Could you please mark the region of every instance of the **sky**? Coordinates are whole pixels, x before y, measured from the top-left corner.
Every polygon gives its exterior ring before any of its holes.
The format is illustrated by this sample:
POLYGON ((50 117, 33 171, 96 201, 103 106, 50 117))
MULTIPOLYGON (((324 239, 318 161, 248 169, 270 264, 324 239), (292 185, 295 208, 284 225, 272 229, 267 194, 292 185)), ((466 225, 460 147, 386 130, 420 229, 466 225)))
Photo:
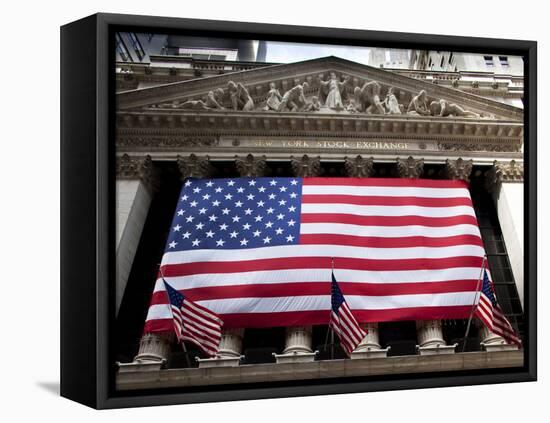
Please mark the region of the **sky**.
POLYGON ((266 62, 284 63, 295 62, 329 56, 335 56, 364 64, 368 64, 369 53, 370 49, 366 47, 356 47, 333 45, 326 45, 267 41, 267 55, 266 62))

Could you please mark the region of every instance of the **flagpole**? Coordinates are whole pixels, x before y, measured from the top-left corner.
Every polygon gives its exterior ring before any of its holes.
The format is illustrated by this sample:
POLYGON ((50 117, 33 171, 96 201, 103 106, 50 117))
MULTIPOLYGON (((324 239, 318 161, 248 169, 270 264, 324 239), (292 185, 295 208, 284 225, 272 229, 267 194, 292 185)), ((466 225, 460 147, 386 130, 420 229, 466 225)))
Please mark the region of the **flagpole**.
POLYGON ((478 299, 478 294, 480 290, 480 285, 485 267, 485 264, 487 257, 486 253, 483 257, 482 265, 481 268, 480 273, 476 287, 476 291, 470 314, 467 325, 466 331, 463 340, 462 352, 466 351, 465 350, 466 344, 467 335, 468 336, 473 316, 478 299))
MULTIPOLYGON (((334 359, 334 332, 331 328, 330 332, 331 336, 331 360, 334 359)), ((332 279, 334 276, 334 257, 331 257, 331 291, 332 289, 332 279)), ((331 301, 332 299, 332 290, 331 292, 331 301)), ((332 317, 332 309, 331 311, 331 319, 332 317)), ((331 306, 332 308, 332 303, 331 306)), ((330 329, 330 324, 329 327, 330 329)))
MULTIPOLYGON (((174 317, 170 300, 170 298, 168 298, 168 292, 166 289, 166 282, 161 268, 161 264, 159 262, 159 272, 165 286, 165 290, 168 301, 168 304, 171 312, 172 318, 173 322, 174 321, 174 317)), ((188 367, 192 367, 191 364, 187 351, 185 344, 183 340, 181 340, 181 344, 184 352, 185 353, 186 361, 188 367)))
MULTIPOLYGON (((331 303, 329 309, 330 313, 329 324, 328 326, 324 345, 326 350, 326 347, 328 343, 329 333, 331 333, 331 345, 333 342, 333 333, 331 329, 330 321, 332 318, 332 312, 331 307, 332 309, 332 305, 331 303)), ((331 295, 331 299, 332 297, 332 277, 334 270, 334 259, 332 256, 331 261, 331 285, 330 283, 331 289, 330 291, 331 295)), ((331 346, 331 352, 332 350, 332 344, 331 346)), ((331 354, 331 359, 332 357, 332 352, 331 354)))

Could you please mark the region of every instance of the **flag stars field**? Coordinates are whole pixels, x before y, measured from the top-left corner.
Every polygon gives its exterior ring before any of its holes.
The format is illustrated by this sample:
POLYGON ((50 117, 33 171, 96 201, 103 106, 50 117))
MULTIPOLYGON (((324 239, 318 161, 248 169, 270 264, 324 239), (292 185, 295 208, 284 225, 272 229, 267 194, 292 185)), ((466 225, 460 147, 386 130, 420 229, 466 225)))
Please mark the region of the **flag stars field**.
MULTIPOLYGON (((299 218, 299 183, 297 179, 284 178, 280 180, 261 178, 240 178, 236 179, 187 180, 180 197, 182 207, 180 207, 174 218, 173 228, 174 232, 184 231, 185 236, 179 237, 176 242, 180 241, 176 246, 170 247, 170 250, 200 249, 221 249, 262 247, 266 245, 285 245, 297 239, 298 227, 291 239, 280 226, 275 225, 273 219, 267 219, 267 215, 271 215, 286 226, 294 226, 299 218), (248 237, 238 237, 239 229, 249 233, 248 237), (192 208, 188 214, 183 212, 186 205, 192 208), (218 206, 220 211, 214 213, 218 206), (200 239, 200 243, 194 242, 200 239)), ((176 240, 170 238, 169 243, 176 240)))

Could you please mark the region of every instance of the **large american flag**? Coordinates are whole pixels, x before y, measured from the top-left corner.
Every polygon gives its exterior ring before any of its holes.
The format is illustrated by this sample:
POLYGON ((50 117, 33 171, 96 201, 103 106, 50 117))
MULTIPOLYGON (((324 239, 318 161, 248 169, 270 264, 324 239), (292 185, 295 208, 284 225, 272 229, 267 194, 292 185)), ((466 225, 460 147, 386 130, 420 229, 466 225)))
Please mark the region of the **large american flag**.
MULTIPOLYGON (((236 328, 328 324, 331 305, 330 285, 331 257, 334 257, 340 287, 358 322, 468 318, 475 299, 479 273, 485 253, 467 184, 461 181, 368 178, 262 178, 187 179, 179 197, 161 265, 162 274, 175 289, 198 304, 218 314, 227 328, 236 328)), ((169 330, 172 319, 161 278, 156 283, 145 326, 145 332, 169 330)))
POLYGON ((164 282, 168 300, 171 308, 172 318, 172 325, 176 334, 177 338, 180 343, 188 341, 196 345, 201 349, 209 356, 213 357, 217 354, 221 335, 221 327, 223 323, 217 315, 185 298, 186 297, 165 281, 164 282))
POLYGON ((505 316, 497 301, 492 283, 489 278, 487 270, 484 270, 483 281, 478 304, 477 305, 475 313, 478 318, 494 333, 504 338, 507 342, 521 345, 521 341, 513 328, 505 316))
POLYGON ((361 328, 354 317, 352 312, 347 304, 335 278, 334 273, 332 273, 331 294, 331 313, 329 326, 337 335, 343 348, 347 353, 349 357, 362 340, 368 333, 361 328))

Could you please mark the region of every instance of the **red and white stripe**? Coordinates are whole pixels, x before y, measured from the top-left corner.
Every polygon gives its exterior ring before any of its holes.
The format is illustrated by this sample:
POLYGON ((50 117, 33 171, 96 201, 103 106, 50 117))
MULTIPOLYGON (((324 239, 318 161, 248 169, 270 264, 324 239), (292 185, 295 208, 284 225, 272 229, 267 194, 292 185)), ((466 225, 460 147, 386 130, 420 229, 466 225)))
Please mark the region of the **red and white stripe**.
POLYGON ((341 345, 348 355, 351 356, 351 354, 357 347, 362 340, 368 333, 360 327, 353 315, 346 302, 344 301, 340 307, 338 313, 331 311, 331 316, 329 325, 339 338, 341 345))
POLYGON ((173 325, 179 342, 188 341, 196 345, 204 351, 208 356, 212 357, 217 354, 219 345, 221 338, 221 321, 219 317, 204 307, 185 299, 181 309, 173 305, 169 306, 173 317, 173 325))
MULTIPOLYGON (((162 272, 166 280, 188 298, 220 315, 226 327, 259 327, 326 324, 330 307, 331 256, 339 276, 339 284, 358 322, 404 320, 468 318, 475 298, 479 272, 485 252, 467 185, 461 181, 360 178, 303 178, 300 244, 246 249, 208 249, 165 253, 162 260, 162 272)), ((169 322, 171 311, 167 308, 162 279, 156 283, 146 323, 145 331, 163 330, 169 322)))
POLYGON ((505 339, 509 343, 513 343, 521 346, 521 341, 499 306, 493 307, 489 298, 482 292, 481 293, 478 305, 475 312, 476 316, 486 325, 489 330, 505 339))

